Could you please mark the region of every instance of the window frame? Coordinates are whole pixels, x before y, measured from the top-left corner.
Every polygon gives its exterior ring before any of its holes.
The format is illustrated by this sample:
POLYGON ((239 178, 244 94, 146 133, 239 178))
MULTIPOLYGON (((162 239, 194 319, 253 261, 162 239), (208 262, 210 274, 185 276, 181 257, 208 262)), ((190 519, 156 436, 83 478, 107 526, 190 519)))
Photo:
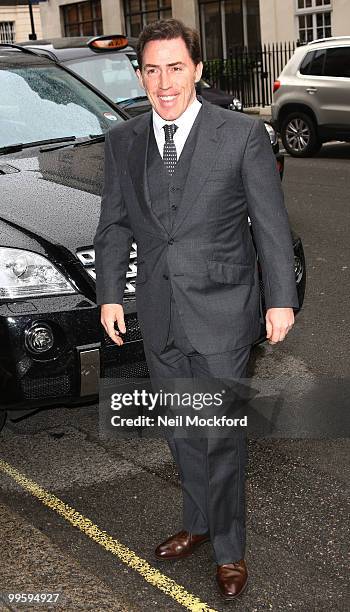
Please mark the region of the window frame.
POLYGON ((0 43, 15 43, 16 38, 15 29, 15 21, 13 20, 8 20, 4 21, 0 21, 0 43), (3 40, 2 34, 4 34, 4 38, 3 40), (10 36, 7 35, 10 34, 10 36))
MULTIPOLYGON (((316 40, 318 39, 327 37, 324 33, 321 37, 317 35, 317 15, 321 14, 324 15, 330 13, 330 26, 322 25, 323 33, 328 26, 330 29, 330 36, 332 36, 332 22, 333 0, 330 0, 328 4, 324 4, 319 6, 316 5, 316 0, 311 0, 311 6, 304 8, 298 8, 298 0, 295 0, 295 26, 297 39, 301 41, 300 32, 304 29, 306 32, 307 28, 301 28, 300 29, 299 21, 299 17, 304 16, 306 17, 311 15, 312 19, 312 40, 316 40)), ((302 44, 312 41, 307 41, 302 41, 302 44)))
POLYGON ((94 32, 93 36, 103 35, 103 26, 102 11, 101 0, 83 0, 83 1, 66 4, 60 6, 62 16, 63 36, 68 37, 75 36, 67 31, 69 27, 78 26, 79 30, 79 36, 85 36, 82 26, 86 23, 92 23, 94 32), (78 15, 78 21, 74 22, 70 22, 66 21, 66 10, 72 7, 77 7, 78 15), (83 19, 82 14, 82 5, 91 5, 91 9, 92 19, 83 19), (96 18, 96 6, 99 5, 100 12, 100 16, 96 18), (101 31, 97 29, 99 24, 101 31))
POLYGON ((157 13, 157 18, 160 19, 165 18, 164 14, 170 11, 172 15, 172 0, 169 1, 169 6, 162 6, 164 0, 156 0, 157 7, 150 9, 144 8, 146 0, 139 0, 140 11, 133 11, 129 8, 130 6, 130 0, 123 0, 124 20, 125 31, 127 36, 132 37, 136 36, 131 32, 131 25, 130 18, 134 16, 140 16, 141 28, 142 28, 148 23, 144 16, 153 13, 157 13))

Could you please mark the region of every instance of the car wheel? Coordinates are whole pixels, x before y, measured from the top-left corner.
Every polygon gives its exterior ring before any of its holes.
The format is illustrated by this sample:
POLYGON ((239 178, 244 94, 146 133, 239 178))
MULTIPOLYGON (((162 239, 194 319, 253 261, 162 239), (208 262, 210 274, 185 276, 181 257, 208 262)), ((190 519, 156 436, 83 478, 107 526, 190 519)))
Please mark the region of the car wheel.
POLYGON ((313 155, 321 148, 322 144, 318 136, 316 126, 312 118, 306 114, 301 112, 295 112, 287 116, 283 121, 281 127, 281 136, 284 147, 289 154, 295 157, 309 157, 313 155))
POLYGON ((7 416, 7 414, 6 410, 0 410, 0 431, 2 430, 5 424, 7 416))

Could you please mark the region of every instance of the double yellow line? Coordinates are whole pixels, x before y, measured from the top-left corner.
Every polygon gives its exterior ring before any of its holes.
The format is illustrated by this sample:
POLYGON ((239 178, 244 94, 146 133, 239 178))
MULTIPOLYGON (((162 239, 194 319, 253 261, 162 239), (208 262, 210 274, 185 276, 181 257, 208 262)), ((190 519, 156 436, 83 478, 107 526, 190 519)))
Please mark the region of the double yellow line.
POLYGON ((173 580, 153 567, 145 560, 140 557, 130 549, 101 529, 90 520, 46 490, 5 461, 0 459, 0 470, 9 476, 23 488, 44 504, 105 549, 114 555, 122 562, 137 572, 149 583, 163 592, 191 612, 217 612, 173 580))

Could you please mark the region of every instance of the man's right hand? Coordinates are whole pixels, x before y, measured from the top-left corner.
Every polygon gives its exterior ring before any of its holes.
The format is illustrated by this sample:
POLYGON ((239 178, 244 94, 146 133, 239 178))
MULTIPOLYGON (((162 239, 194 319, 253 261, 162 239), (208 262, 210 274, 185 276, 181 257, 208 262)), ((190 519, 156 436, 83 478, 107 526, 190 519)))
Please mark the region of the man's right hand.
POLYGON ((118 333, 126 333, 126 328, 124 319, 124 315, 123 306, 120 304, 103 304, 101 307, 101 322, 106 332, 113 342, 120 346, 124 344, 123 340, 118 333), (117 321, 117 326, 119 331, 116 331, 114 325, 117 321))

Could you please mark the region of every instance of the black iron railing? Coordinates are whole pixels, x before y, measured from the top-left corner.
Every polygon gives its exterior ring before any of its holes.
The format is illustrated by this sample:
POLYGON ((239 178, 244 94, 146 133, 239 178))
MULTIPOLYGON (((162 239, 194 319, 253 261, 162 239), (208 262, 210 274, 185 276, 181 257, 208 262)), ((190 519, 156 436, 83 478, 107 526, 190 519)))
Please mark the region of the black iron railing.
POLYGON ((239 98, 245 107, 263 106, 269 106, 272 100, 273 84, 278 77, 283 68, 294 52, 296 45, 293 41, 288 43, 274 43, 251 49, 237 47, 229 50, 229 58, 223 59, 205 60, 203 77, 210 82, 212 86, 217 87, 239 98))

